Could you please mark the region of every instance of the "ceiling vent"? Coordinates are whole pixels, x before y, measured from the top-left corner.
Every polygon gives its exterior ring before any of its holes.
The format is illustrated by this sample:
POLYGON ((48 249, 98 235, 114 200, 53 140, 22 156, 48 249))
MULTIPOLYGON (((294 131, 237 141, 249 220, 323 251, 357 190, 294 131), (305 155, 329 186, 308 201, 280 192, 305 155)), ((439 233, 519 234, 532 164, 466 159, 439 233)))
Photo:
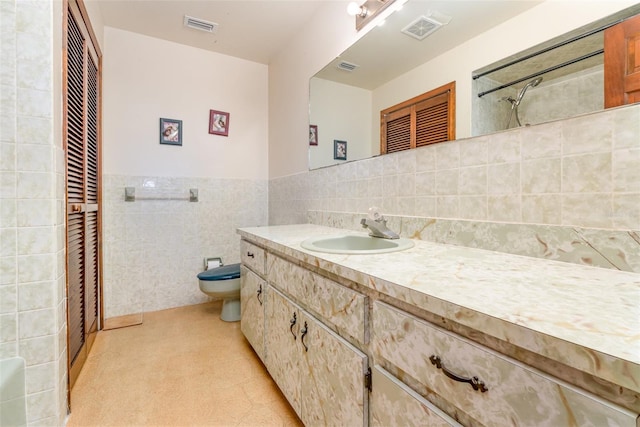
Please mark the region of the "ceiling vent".
POLYGON ((345 71, 351 72, 355 70, 355 69, 359 67, 358 65, 344 61, 342 61, 337 64, 337 68, 338 68, 345 71))
POLYGON ((444 24, 431 17, 421 16, 415 20, 401 30, 401 32, 419 40, 422 40, 440 28, 444 24))
POLYGON ((217 28, 218 24, 189 16, 185 14, 184 19, 184 26, 194 29, 211 33, 215 32, 216 28, 217 28))

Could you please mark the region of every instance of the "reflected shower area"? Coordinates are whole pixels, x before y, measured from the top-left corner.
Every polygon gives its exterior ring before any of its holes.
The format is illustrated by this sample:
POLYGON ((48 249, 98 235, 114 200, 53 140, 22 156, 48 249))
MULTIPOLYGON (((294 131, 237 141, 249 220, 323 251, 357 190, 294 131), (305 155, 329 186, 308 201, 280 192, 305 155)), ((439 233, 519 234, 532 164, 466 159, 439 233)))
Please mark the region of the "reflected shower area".
POLYGON ((529 49, 473 72, 473 92, 478 95, 473 98, 472 136, 482 135, 508 129, 562 119, 602 110, 604 106, 604 30, 617 22, 612 22, 593 28, 581 28, 570 34, 529 49))

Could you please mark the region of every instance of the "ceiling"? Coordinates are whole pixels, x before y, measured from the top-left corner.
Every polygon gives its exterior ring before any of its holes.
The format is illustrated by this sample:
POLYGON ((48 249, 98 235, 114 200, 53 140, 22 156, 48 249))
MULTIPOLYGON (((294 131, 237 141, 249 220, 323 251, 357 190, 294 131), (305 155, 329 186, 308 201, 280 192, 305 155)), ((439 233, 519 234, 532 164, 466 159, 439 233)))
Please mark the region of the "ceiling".
POLYGON ((518 1, 506 0, 410 0, 403 8, 390 16, 382 27, 375 28, 316 75, 317 77, 371 90, 471 39, 488 30, 541 3, 541 0, 522 0, 518 1), (443 22, 450 18, 449 22, 421 41, 405 34, 401 31, 421 16, 432 17, 443 22), (341 60, 360 66, 351 73, 338 69, 337 65, 341 60))
POLYGON ((317 9, 328 0, 202 0, 198 1, 188 0, 84 0, 88 2, 97 3, 101 12, 104 25, 157 38, 216 52, 260 63, 267 64, 297 34, 312 17, 317 9), (185 15, 219 24, 214 33, 208 33, 184 27, 183 22, 185 15))
MULTIPOLYGON (((324 3, 337 0, 116 0, 84 0, 98 4, 105 25, 112 27, 261 63, 268 64, 305 26, 324 3), (184 14, 219 24, 214 34, 183 27, 184 14)), ((412 10, 412 17, 434 10, 449 15, 452 19, 446 31, 441 30, 428 38, 431 42, 422 42, 422 46, 431 45, 421 56, 423 62, 426 56, 438 54, 512 17, 541 2, 541 0, 480 0, 454 1, 410 0, 405 8, 412 10)), ((387 40, 380 45, 382 51, 391 41, 387 40)), ((392 49, 385 49, 385 57, 394 53, 392 49)), ((403 35, 393 37, 407 38, 407 42, 417 43, 403 35)), ((345 4, 345 14, 348 0, 338 0, 345 4)))

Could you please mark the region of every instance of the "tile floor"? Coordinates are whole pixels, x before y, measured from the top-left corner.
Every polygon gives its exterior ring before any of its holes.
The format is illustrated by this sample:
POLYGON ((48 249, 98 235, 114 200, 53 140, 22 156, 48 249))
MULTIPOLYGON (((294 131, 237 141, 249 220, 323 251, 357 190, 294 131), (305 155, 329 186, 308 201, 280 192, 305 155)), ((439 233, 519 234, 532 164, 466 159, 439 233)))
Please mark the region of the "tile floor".
POLYGON ((147 313, 142 325, 100 332, 71 394, 71 414, 66 426, 303 426, 241 333, 239 322, 227 323, 219 319, 221 302, 215 302, 147 313))

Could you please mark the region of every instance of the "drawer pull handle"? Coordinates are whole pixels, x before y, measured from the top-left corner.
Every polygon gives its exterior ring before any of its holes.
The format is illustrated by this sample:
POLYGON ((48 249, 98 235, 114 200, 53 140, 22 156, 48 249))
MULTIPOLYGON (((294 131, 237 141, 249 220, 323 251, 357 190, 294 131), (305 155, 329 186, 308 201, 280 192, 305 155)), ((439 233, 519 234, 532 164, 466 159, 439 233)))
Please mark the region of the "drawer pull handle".
POLYGON ((249 252, 247 252, 247 256, 251 258, 254 258, 255 257, 253 253, 249 252))
POLYGON ((442 369, 443 373, 448 377, 456 381, 470 384, 474 390, 484 392, 488 391, 488 389, 485 385, 483 381, 479 380, 479 378, 475 376, 471 378, 462 377, 450 371, 444 366, 440 357, 435 355, 431 355, 429 359, 433 365, 435 365, 438 369, 442 369))
POLYGON ((263 306, 263 300, 262 302, 261 296, 263 291, 262 288, 262 283, 261 285, 260 283, 259 288, 257 291, 257 298, 261 306, 262 304, 263 306))
POLYGON ((306 321, 305 321, 303 329, 301 331, 301 342, 306 352, 308 351, 308 347, 307 346, 304 342, 304 338, 306 335, 308 331, 308 326, 306 321))
POLYGON ((290 321, 290 331, 294 338, 295 341, 297 338, 296 334, 294 333, 293 328, 295 325, 297 321, 297 316, 296 312, 293 313, 293 317, 290 321))

